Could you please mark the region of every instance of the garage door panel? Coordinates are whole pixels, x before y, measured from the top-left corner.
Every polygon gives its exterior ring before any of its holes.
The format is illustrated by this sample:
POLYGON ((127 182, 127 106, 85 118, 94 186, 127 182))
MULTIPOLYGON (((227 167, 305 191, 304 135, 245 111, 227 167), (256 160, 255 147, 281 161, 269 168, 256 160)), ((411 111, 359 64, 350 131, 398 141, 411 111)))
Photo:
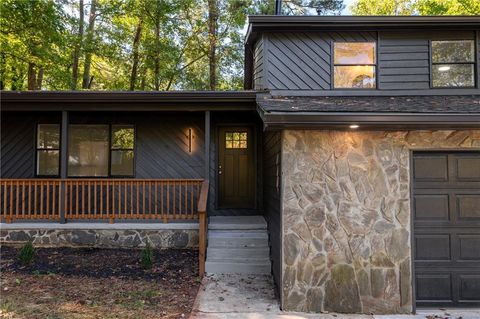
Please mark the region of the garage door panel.
POLYGON ((413 160, 413 174, 412 215, 414 231, 413 238, 415 276, 416 300, 418 306, 480 306, 480 152, 429 152, 414 153, 413 160))
POLYGON ((423 234, 421 235, 415 235, 415 258, 417 261, 430 260, 442 260, 451 261, 451 240, 449 234, 423 234))
POLYGON ((460 274, 459 277, 459 298, 463 301, 476 302, 480 302, 480 275, 460 274))
POLYGON ((455 176, 457 180, 462 181, 480 181, 480 158, 473 156, 455 156, 455 160, 456 172, 455 176))
POLYGON ((480 194, 458 194, 456 196, 458 220, 464 219, 480 221, 480 194))
POLYGON ((448 179, 448 161, 446 155, 423 155, 415 158, 413 163, 414 175, 414 179, 417 181, 421 181, 426 182, 430 181, 441 182, 446 182, 448 179))
POLYGON ((432 301, 443 301, 450 302, 453 300, 452 281, 451 274, 449 273, 430 274, 422 273, 417 273, 416 278, 416 300, 425 302, 432 301))
POLYGON ((449 220, 449 199, 448 195, 438 195, 432 194, 430 195, 418 195, 414 196, 415 214, 415 220, 425 220, 444 221, 449 220))
MULTIPOLYGON (((459 252, 459 257, 458 255, 459 260, 468 261, 480 261, 480 234, 476 234, 472 235, 468 234, 458 234, 459 252)), ((480 263, 479 266, 480 268, 480 263)))

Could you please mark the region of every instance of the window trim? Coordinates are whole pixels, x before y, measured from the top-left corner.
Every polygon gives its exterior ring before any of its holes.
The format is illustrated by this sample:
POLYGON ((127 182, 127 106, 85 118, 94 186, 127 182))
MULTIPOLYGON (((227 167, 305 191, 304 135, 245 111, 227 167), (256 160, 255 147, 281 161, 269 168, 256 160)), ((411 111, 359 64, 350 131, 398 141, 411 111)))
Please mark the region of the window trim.
MULTIPOLYGON (((101 179, 124 178, 136 178, 136 168, 137 142, 136 144, 137 136, 137 129, 135 124, 129 123, 69 123, 69 125, 107 125, 109 129, 108 134, 108 174, 104 176, 96 176, 70 175, 68 171, 68 162, 67 165, 67 178, 95 179, 101 179), (113 151, 112 144, 112 126, 116 126, 114 125, 123 126, 121 125, 127 126, 131 126, 134 131, 134 145, 133 149, 127 149, 129 150, 133 150, 134 154, 133 165, 133 175, 111 175, 111 165, 112 149, 113 151)), ((69 155, 67 148, 67 156, 69 155)), ((119 148, 115 150, 120 150, 119 148)), ((70 130, 69 133, 70 136, 70 130)))
POLYGON ((109 137, 109 155, 108 174, 110 177, 121 178, 134 178, 136 174, 136 153, 137 155, 136 148, 136 126, 133 124, 113 123, 110 124, 109 137), (133 166, 132 175, 112 175, 112 164, 111 166, 112 158, 112 152, 114 152, 115 151, 133 151, 133 166), (129 149, 119 148, 113 148, 113 137, 112 139, 113 126, 129 126, 133 128, 133 148, 129 149))
POLYGON ((34 174, 35 178, 59 178, 61 173, 61 144, 62 140, 61 131, 61 123, 45 123, 37 122, 36 124, 34 142, 34 174), (38 174, 38 155, 39 151, 59 151, 58 166, 58 174, 50 175, 38 174), (40 148, 38 147, 39 127, 41 125, 58 125, 59 129, 59 145, 58 149, 40 148))
POLYGON ((477 86, 477 40, 475 37, 474 39, 429 39, 429 70, 430 74, 429 79, 430 77, 429 89, 470 89, 478 87, 477 86), (473 65, 473 86, 433 86, 433 70, 435 65, 445 65, 443 64, 460 65, 473 65), (442 41, 473 41, 474 54, 472 62, 433 62, 433 47, 432 42, 440 42, 442 41))
POLYGON ((331 43, 331 90, 348 91, 373 91, 378 89, 379 80, 378 77, 378 40, 372 41, 339 41, 332 40, 331 43), (375 87, 371 88, 336 87, 335 86, 335 66, 374 66, 375 83, 375 87), (375 63, 371 64, 335 64, 335 43, 373 43, 375 48, 375 63))

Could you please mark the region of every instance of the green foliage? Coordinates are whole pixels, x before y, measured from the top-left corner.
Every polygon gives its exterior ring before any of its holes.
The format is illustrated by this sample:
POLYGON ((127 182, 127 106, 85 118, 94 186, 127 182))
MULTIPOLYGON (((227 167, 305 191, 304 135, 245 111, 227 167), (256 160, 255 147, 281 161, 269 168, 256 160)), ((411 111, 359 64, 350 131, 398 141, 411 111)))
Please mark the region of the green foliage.
POLYGON ((480 2, 477 0, 357 0, 349 7, 353 15, 480 15, 480 2))
POLYGON ((144 269, 151 269, 153 265, 154 261, 154 252, 152 247, 148 241, 147 241, 146 245, 142 251, 141 254, 141 263, 144 269))
POLYGON ((343 0, 283 0, 282 3, 282 14, 291 15, 315 15, 340 14, 340 13, 344 7, 343 0))
POLYGON ((19 253, 18 258, 21 264, 26 265, 32 263, 35 257, 36 253, 35 248, 32 243, 31 241, 30 241, 25 244, 21 248, 19 253))

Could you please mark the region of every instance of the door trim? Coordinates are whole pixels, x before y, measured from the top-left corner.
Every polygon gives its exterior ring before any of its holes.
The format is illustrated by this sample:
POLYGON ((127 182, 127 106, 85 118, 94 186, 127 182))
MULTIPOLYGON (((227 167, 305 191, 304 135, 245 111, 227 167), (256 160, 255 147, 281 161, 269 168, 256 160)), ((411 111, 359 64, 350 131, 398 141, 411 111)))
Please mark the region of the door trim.
POLYGON ((254 210, 258 209, 258 175, 258 162, 257 164, 258 156, 258 148, 257 127, 254 123, 248 122, 250 123, 219 123, 215 125, 215 165, 215 170, 214 168, 216 190, 215 191, 215 201, 214 206, 216 210, 232 210, 236 209, 247 210, 254 210), (247 127, 252 130, 253 140, 253 158, 254 166, 253 164, 254 173, 254 191, 253 200, 254 202, 252 208, 240 208, 224 207, 219 204, 219 194, 220 192, 219 183, 218 166, 220 162, 220 154, 219 150, 220 144, 220 128, 239 128, 242 127, 247 127))

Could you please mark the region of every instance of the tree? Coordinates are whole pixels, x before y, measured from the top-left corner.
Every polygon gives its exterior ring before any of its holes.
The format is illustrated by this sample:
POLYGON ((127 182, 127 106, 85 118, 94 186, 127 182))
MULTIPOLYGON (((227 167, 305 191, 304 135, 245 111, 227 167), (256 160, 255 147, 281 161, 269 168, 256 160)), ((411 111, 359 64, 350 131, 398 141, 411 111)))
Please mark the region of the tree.
POLYGON ((97 16, 97 0, 91 0, 88 25, 86 37, 85 42, 85 56, 82 86, 83 89, 90 89, 93 80, 90 76, 90 71, 92 58, 92 54, 94 49, 93 41, 95 28, 95 23, 97 16))
POLYGON ((282 14, 291 15, 311 15, 316 14, 320 15, 333 14, 340 14, 344 7, 343 0, 286 0, 282 2, 282 14))
POLYGON ((76 38, 74 53, 73 51, 72 72, 72 78, 70 90, 76 90, 77 88, 79 66, 79 62, 81 51, 83 39, 84 31, 84 0, 79 0, 78 13, 79 11, 78 27, 77 40, 76 38))
POLYGON ((358 0, 350 6, 350 11, 355 15, 412 15, 416 14, 421 15, 476 15, 480 14, 480 2, 477 0, 358 0))
POLYGON ((42 88, 44 78, 45 68, 55 65, 57 58, 54 48, 60 44, 63 27, 62 23, 63 19, 61 8, 59 4, 51 0, 27 0, 21 1, 9 0, 0 1, 0 23, 1 27, 0 40, 4 57, 6 74, 10 76, 9 80, 3 76, 3 83, 10 82, 12 89, 19 89, 23 88, 23 84, 19 82, 23 76, 18 73, 26 71, 27 87, 28 90, 38 90, 42 88), (9 73, 7 63, 10 67, 9 73))

